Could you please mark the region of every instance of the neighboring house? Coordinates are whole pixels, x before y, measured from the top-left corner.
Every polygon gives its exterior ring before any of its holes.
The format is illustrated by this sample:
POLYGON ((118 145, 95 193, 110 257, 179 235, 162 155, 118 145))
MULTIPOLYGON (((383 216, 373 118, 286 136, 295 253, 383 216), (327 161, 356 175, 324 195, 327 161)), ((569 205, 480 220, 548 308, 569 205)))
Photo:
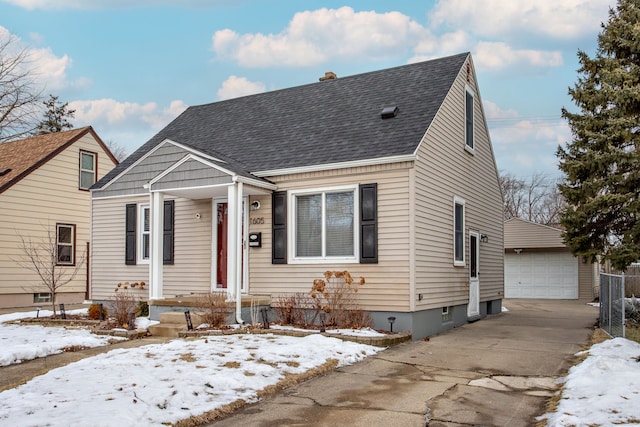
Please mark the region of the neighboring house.
POLYGON ((599 286, 598 265, 579 257, 574 256, 563 240, 563 230, 517 218, 506 220, 504 226, 505 276, 505 298, 593 299, 599 286))
POLYGON ((325 270, 348 270, 353 277, 363 276, 367 281, 358 294, 358 303, 371 314, 378 329, 389 329, 388 317, 396 317, 394 330, 411 330, 416 339, 501 311, 503 292, 503 236, 502 203, 498 175, 471 56, 464 54, 342 78, 331 78, 301 86, 189 108, 92 188, 92 242, 92 299, 109 300, 118 281, 145 281, 148 285, 152 317, 157 315, 156 302, 223 288, 237 301, 239 294, 277 296, 310 290, 314 279, 322 278, 325 270))
MULTIPOLYGON (((41 305, 51 300, 48 289, 41 286, 37 274, 19 265, 27 260, 25 252, 22 248, 21 237, 36 244, 53 244, 58 271, 70 272, 83 260, 83 254, 88 250, 90 219, 90 197, 89 188, 100 178, 117 165, 117 161, 90 126, 63 132, 52 133, 0 144, 0 307, 17 307, 41 305)), ((64 303, 83 302, 88 290, 88 268, 82 267, 73 281, 61 288, 56 302, 64 303)))

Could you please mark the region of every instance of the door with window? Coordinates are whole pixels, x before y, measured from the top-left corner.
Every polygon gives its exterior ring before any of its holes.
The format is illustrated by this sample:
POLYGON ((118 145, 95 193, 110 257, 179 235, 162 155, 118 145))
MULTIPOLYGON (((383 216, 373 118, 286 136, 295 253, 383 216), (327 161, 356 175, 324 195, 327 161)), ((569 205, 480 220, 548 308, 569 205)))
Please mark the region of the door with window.
POLYGON ((468 319, 474 319, 480 317, 479 302, 479 253, 480 248, 479 241, 479 233, 470 230, 469 237, 469 292, 468 315, 468 319))
MULTIPOLYGON (((214 200, 214 253, 213 262, 215 266, 215 289, 227 289, 228 285, 227 280, 227 273, 228 268, 227 263, 229 254, 228 251, 228 204, 226 199, 214 200)), ((242 229, 242 242, 241 240, 243 258, 242 263, 242 274, 241 279, 242 287, 242 291, 246 290, 245 279, 247 275, 245 270, 246 266, 246 248, 244 244, 244 236, 247 229, 244 207, 245 203, 243 200, 242 213, 243 222, 242 229)))

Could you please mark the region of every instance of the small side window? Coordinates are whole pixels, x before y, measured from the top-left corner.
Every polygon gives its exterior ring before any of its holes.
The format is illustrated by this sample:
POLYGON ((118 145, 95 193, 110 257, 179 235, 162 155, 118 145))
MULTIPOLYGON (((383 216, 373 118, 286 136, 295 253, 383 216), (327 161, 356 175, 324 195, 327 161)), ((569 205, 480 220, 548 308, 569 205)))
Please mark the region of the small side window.
POLYGON ((88 190, 96 181, 96 161, 97 155, 94 153, 84 151, 80 151, 79 179, 79 188, 81 189, 88 190))
POLYGON ((465 144, 466 144, 465 148, 469 151, 473 152, 475 148, 474 131, 474 96, 470 89, 465 90, 465 144))
POLYGON ((459 266, 465 266, 465 260, 465 207, 464 200, 456 197, 454 200, 454 231, 453 235, 454 239, 453 243, 454 261, 454 265, 459 266))
POLYGON ((56 224, 56 260, 58 265, 75 265, 75 225, 71 224, 56 224))

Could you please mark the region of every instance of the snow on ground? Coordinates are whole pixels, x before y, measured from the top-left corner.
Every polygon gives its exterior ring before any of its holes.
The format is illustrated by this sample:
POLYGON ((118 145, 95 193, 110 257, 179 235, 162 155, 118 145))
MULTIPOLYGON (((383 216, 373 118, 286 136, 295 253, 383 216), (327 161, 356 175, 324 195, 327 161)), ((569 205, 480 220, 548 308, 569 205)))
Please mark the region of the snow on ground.
POLYGON ((572 367, 565 380, 562 398, 555 412, 544 415, 541 419, 547 418, 547 426, 603 426, 640 425, 640 344, 623 338, 615 338, 594 345, 586 352, 589 356, 581 363, 572 367))
MULTIPOLYGON (((127 339, 108 336, 100 336, 93 334, 88 329, 71 329, 63 327, 47 327, 40 325, 13 324, 3 323, 8 321, 31 317, 36 317, 37 312, 23 312, 0 315, 0 366, 5 366, 33 359, 63 352, 65 347, 98 347, 108 345, 110 340, 127 339)), ((68 310, 67 314, 81 314, 86 313, 86 309, 68 310)), ((52 315, 52 311, 42 310, 38 314, 42 317, 52 315)))
POLYGON ((257 401, 259 391, 282 380, 286 374, 299 374, 320 366, 330 359, 337 359, 340 366, 357 362, 383 349, 315 334, 304 337, 277 336, 272 334, 246 335, 211 336, 193 340, 177 339, 165 344, 155 344, 129 349, 117 349, 55 369, 20 386, 0 393, 0 425, 27 426, 83 425, 106 426, 137 425, 160 426, 164 423, 171 423, 210 411, 240 399, 250 402, 257 401))

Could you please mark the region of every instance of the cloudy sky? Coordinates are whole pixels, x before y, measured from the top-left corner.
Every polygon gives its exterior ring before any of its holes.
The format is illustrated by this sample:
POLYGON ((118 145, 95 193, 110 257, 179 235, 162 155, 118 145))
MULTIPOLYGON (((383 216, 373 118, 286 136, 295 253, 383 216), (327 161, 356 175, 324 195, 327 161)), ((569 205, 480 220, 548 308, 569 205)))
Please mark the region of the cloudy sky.
POLYGON ((349 0, 337 1, 295 0, 0 0, 0 36, 12 36, 29 52, 46 94, 53 93, 76 110, 74 126, 92 125, 103 140, 119 144, 131 153, 190 105, 198 105, 239 96, 315 82, 329 69, 341 77, 468 51, 472 53, 499 170, 524 178, 540 172, 557 178, 555 149, 572 137, 560 114, 561 107, 576 110, 566 91, 576 83, 578 66, 576 54, 579 49, 593 56, 597 45, 597 36, 616 0, 434 0, 407 1, 349 0))

